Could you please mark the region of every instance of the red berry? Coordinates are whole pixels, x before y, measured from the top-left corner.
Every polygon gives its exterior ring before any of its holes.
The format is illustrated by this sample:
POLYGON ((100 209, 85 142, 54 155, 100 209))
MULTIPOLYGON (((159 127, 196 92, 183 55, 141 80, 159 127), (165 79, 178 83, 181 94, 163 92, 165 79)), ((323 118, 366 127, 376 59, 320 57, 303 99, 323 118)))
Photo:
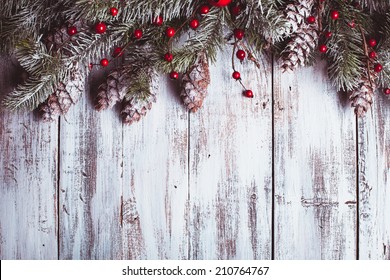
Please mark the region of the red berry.
POLYGON ((322 53, 326 53, 327 51, 327 46, 325 45, 320 45, 319 47, 319 51, 322 53))
POLYGON ((199 13, 202 15, 208 14, 210 10, 210 7, 207 5, 202 5, 199 9, 199 13))
POLYGON ((244 96, 248 98, 253 98, 254 96, 253 92, 250 90, 245 90, 244 92, 244 96))
POLYGON ((354 21, 353 21, 349 23, 348 22, 348 26, 352 28, 356 28, 354 27, 356 26, 354 21))
POLYGON ((331 39, 332 33, 330 31, 326 31, 324 34, 325 37, 329 39, 330 37, 331 39))
POLYGON ((222 7, 226 6, 230 4, 232 0, 208 0, 208 2, 212 5, 216 7, 222 7))
POLYGON ((239 50, 236 52, 236 56, 240 61, 241 59, 241 61, 245 59, 246 55, 245 51, 243 50, 239 50))
POLYGON ((369 54, 369 58, 374 59, 378 56, 377 55, 375 51, 371 51, 369 54))
POLYGON ((234 31, 234 35, 238 40, 242 40, 244 36, 244 31, 241 29, 235 29, 234 31))
POLYGON ((232 76, 235 80, 239 80, 241 77, 240 72, 236 71, 234 71, 232 75, 232 76))
POLYGON ((117 58, 115 57, 119 57, 123 55, 123 49, 120 47, 116 47, 118 48, 115 48, 113 53, 112 56, 112 57, 117 58))
POLYGON ((374 65, 374 71, 378 73, 382 71, 383 68, 381 64, 378 63, 374 65))
POLYGON ((339 12, 335 10, 332 10, 330 15, 333 20, 337 20, 339 17, 339 12))
POLYGON ((231 8, 231 14, 234 16, 238 16, 241 12, 241 7, 239 6, 235 6, 231 8))
POLYGON ((75 26, 72 26, 68 28, 67 32, 69 36, 73 36, 73 35, 77 34, 78 30, 77 29, 75 26))
POLYGON ((173 60, 173 54, 168 52, 168 54, 167 52, 164 56, 164 59, 165 61, 170 62, 173 60))
POLYGON ((174 28, 170 27, 169 26, 166 30, 166 32, 165 32, 167 37, 171 38, 175 35, 175 31, 176 32, 174 28))
POLYGON ((156 16, 153 21, 153 24, 156 26, 162 26, 163 24, 163 17, 159 15, 160 16, 156 16))
POLYGON ((316 18, 314 16, 310 16, 307 18, 307 22, 310 24, 314 24, 316 22, 316 18))
POLYGON ((199 26, 199 21, 196 19, 192 19, 189 24, 190 28, 192 28, 194 30, 198 28, 199 26))
POLYGON ((101 23, 99 23, 95 25, 95 29, 96 33, 101 34, 105 33, 107 29, 107 27, 105 23, 99 22, 101 23))
POLYGON ((172 71, 169 76, 171 76, 169 77, 173 80, 177 80, 179 77, 179 73, 175 71, 172 71))
POLYGON ((368 43, 371 47, 375 47, 377 45, 377 41, 375 39, 371 38, 372 39, 369 39, 368 43))
POLYGON ((110 14, 114 17, 118 15, 118 9, 114 7, 111 7, 110 10, 110 14))
POLYGON ((108 66, 109 62, 109 60, 105 58, 100 61, 100 65, 104 67, 108 66))
POLYGON ((134 34, 133 34, 135 39, 141 39, 143 35, 143 31, 140 29, 136 29, 135 31, 134 29, 134 34))
POLYGON ((384 94, 386 95, 390 95, 390 88, 386 88, 385 90, 384 88, 384 94))

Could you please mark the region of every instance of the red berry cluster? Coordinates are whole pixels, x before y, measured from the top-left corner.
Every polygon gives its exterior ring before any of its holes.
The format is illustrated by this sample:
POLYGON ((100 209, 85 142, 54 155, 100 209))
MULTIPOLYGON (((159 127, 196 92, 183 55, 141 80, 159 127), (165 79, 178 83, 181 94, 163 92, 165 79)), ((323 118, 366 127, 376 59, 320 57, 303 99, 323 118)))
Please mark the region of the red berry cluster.
POLYGON ((370 50, 368 54, 369 59, 374 63, 374 71, 377 73, 381 72, 383 68, 383 66, 379 63, 376 62, 377 57, 377 53, 374 50, 374 49, 377 45, 377 41, 373 38, 372 38, 368 40, 367 43, 370 48, 370 50))
MULTIPOLYGON (((244 88, 243 95, 248 98, 253 98, 254 96, 253 91, 246 88, 243 84, 241 80, 241 73, 235 69, 234 62, 233 60, 233 64, 232 66, 233 70, 232 77, 235 80, 240 82, 240 83, 243 87, 244 88)), ((243 29, 239 28, 235 28, 233 31, 234 38, 235 40, 234 49, 235 49, 242 43, 238 44, 240 43, 238 42, 243 40, 245 36, 245 32, 243 29)), ((236 58, 241 62, 244 61, 247 56, 247 54, 245 50, 241 48, 239 48, 235 53, 236 58)), ((233 17, 234 18, 238 17, 241 12, 241 8, 240 5, 235 5, 230 10, 233 17)))
MULTIPOLYGON (((193 30, 197 30, 199 27, 201 18, 209 13, 211 9, 209 5, 205 4, 204 4, 199 7, 199 8, 188 20, 187 22, 189 27, 193 30)), ((165 36, 170 40, 168 44, 169 44, 171 40, 179 30, 174 29, 176 28, 171 27, 167 27, 165 31, 165 36)), ((170 50, 169 51, 170 47, 168 45, 168 51, 164 56, 164 60, 170 63, 174 60, 174 56, 170 50)), ((179 74, 176 70, 172 70, 169 75, 170 79, 176 80, 179 78, 179 74)), ((160 26, 163 24, 163 20, 161 16, 158 16, 155 25, 160 26)), ((213 2, 214 7, 215 3, 213 2)))
MULTIPOLYGON (((103 34, 107 32, 107 24, 103 22, 99 22, 95 24, 94 29, 97 34, 103 34)), ((122 56, 125 48, 127 47, 127 45, 123 47, 117 47, 113 50, 112 57, 114 59, 122 56)), ((143 37, 143 33, 142 29, 135 29, 133 32, 133 40, 138 40, 142 38, 143 37)), ((108 12, 109 12, 112 17, 116 17, 119 13, 119 9, 115 7, 111 7, 108 12)), ((99 65, 103 67, 107 67, 109 65, 110 61, 110 60, 106 58, 102 58, 100 61, 99 65)), ((68 34, 72 36, 76 34, 78 32, 76 27, 72 26, 68 28, 68 34)), ((98 64, 89 63, 89 69, 92 70, 93 66, 98 64)))

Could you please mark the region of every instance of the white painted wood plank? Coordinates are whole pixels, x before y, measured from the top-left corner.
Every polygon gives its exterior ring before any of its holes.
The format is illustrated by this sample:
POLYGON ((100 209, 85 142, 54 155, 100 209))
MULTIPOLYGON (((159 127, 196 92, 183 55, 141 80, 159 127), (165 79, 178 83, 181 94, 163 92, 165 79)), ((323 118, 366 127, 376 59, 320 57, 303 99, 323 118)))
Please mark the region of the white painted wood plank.
POLYGON ((190 259, 271 259, 272 195, 272 118, 271 95, 272 88, 271 67, 266 61, 262 61, 262 68, 258 69, 250 62, 238 67, 244 81, 253 91, 256 97, 250 100, 242 96, 242 88, 232 77, 230 48, 219 56, 217 64, 211 67, 211 83, 209 94, 201 110, 190 116, 190 228, 190 259))
POLYGON ((157 103, 153 104, 153 108, 140 122, 124 128, 124 174, 123 197, 123 224, 124 258, 129 259, 188 259, 188 253, 188 190, 188 115, 181 104, 174 83, 165 78, 161 78, 160 85, 160 90, 157 96, 157 103))
MULTIPOLYGON (((20 113, 0 112, 0 252, 0 259, 57 259, 57 141, 58 137, 57 128, 57 123, 47 124, 40 122, 30 113, 20 113)), ((0 58, 0 94, 2 95, 9 91, 19 74, 8 59, 0 58)))
MULTIPOLYGON (((61 119, 60 128, 60 214, 59 218, 60 228, 60 259, 122 259, 121 201, 122 189, 122 124, 116 112, 112 110, 100 113, 95 111, 87 91, 76 106, 72 108, 66 117, 61 119)), ((95 86, 96 82, 91 81, 91 85, 95 86)))
POLYGON ((383 260, 382 259, 390 260, 390 126, 389 122, 390 114, 390 100, 379 93, 375 98, 374 106, 366 118, 359 120, 359 222, 359 227, 360 231, 359 240, 359 259, 383 260))
POLYGON ((293 74, 281 74, 279 70, 275 69, 275 233, 275 259, 356 259, 356 213, 356 128, 355 117, 345 97, 339 96, 327 81, 324 62, 313 67, 301 70, 293 74))

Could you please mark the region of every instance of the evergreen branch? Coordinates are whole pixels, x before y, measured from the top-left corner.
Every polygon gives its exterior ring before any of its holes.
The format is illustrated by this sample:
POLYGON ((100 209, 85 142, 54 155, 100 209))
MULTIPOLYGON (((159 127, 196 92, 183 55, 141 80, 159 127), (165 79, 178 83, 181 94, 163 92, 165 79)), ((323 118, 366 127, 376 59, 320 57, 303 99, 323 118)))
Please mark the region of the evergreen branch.
POLYGON ((362 6, 365 7, 369 8, 371 11, 375 11, 379 12, 388 10, 389 8, 390 10, 390 2, 387 0, 361 0, 359 1, 362 6))
POLYGON ((18 86, 11 94, 7 95, 3 101, 3 105, 7 108, 11 110, 26 109, 31 110, 37 107, 47 99, 49 95, 55 91, 55 82, 57 81, 57 77, 53 74, 50 74, 39 77, 30 77, 25 83, 18 86))
POLYGON ((337 8, 340 12, 340 19, 334 21, 326 22, 325 30, 332 30, 332 36, 328 43, 328 49, 327 56, 329 59, 328 74, 331 81, 337 90, 350 91, 358 87, 362 76, 366 76, 366 66, 367 56, 362 48, 364 45, 362 34, 367 35, 373 28, 372 21, 360 10, 342 0, 335 0, 336 7, 326 7, 325 18, 330 18, 330 13, 332 9, 337 8), (354 21, 359 28, 351 28, 348 24, 354 21))
POLYGON ((188 70, 190 66, 194 63, 199 52, 206 52, 208 58, 212 61, 216 60, 217 51, 220 50, 225 42, 223 34, 223 28, 225 21, 225 11, 222 9, 219 10, 215 9, 210 12, 203 20, 199 31, 192 33, 192 37, 187 40, 183 47, 174 49, 172 51, 174 59, 171 63, 169 63, 161 59, 165 53, 164 49, 158 49, 155 58, 157 65, 157 69, 165 73, 167 73, 173 70, 184 73, 188 70))
POLYGON ((379 47, 378 56, 379 63, 383 66, 383 70, 381 72, 379 76, 379 84, 383 87, 387 88, 390 87, 390 10, 383 19, 379 21, 380 27, 381 25, 380 32, 380 33, 382 40, 379 47))

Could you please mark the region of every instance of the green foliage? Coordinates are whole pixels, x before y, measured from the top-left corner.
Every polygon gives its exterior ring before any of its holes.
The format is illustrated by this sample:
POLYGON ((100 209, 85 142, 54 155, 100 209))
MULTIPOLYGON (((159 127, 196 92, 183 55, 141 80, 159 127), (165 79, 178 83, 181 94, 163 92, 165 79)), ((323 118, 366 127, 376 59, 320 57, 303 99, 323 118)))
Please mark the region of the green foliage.
MULTIPOLYGON (((187 71, 195 61, 199 52, 205 52, 210 61, 215 61, 218 53, 224 45, 234 44, 232 32, 236 27, 245 30, 245 37, 240 43, 244 49, 260 52, 273 50, 277 57, 284 48, 279 48, 292 40, 293 36, 286 14, 286 5, 295 2, 286 0, 236 0, 232 5, 240 5, 241 13, 234 17, 230 12, 231 7, 219 8, 212 7, 207 15, 200 16, 198 12, 199 6, 205 4, 205 0, 172 0, 168 1, 158 0, 37 0, 4 0, 0 9, 0 51, 6 51, 15 55, 21 65, 30 75, 27 81, 6 97, 4 103, 10 109, 26 108, 31 109, 36 107, 55 91, 59 82, 66 82, 73 70, 80 66, 87 76, 86 66, 90 63, 98 64, 103 57, 109 58, 112 64, 122 60, 111 56, 116 47, 125 48, 124 57, 126 68, 133 80, 129 88, 127 100, 134 94, 150 92, 151 75, 157 70, 166 74, 173 70, 183 73, 187 71), (59 32, 63 40, 51 49, 47 43, 48 33, 59 32), (95 34, 94 25, 99 22, 107 23, 107 32, 103 34, 95 34), (196 31, 189 29, 188 22, 194 18, 198 18, 201 24, 196 31), (66 29, 72 25, 77 25, 79 32, 72 37, 66 36, 66 29), (168 26, 176 29, 175 37, 170 39, 165 36, 164 31, 168 26), (134 29, 143 29, 143 39, 135 40, 133 36, 134 29), (156 26, 151 23, 156 16, 163 16, 164 22, 162 26, 156 26), (166 52, 171 52, 175 58, 170 64, 162 58, 166 52), (119 8, 119 14, 114 17, 110 14, 110 7, 119 8)), ((390 16, 384 12, 389 9, 390 4, 389 0, 362 0, 358 1, 363 9, 352 3, 354 1, 328 0, 321 11, 319 1, 313 0, 314 6, 312 12, 320 22, 321 30, 330 30, 333 35, 329 40, 320 35, 320 42, 328 46, 326 57, 329 63, 329 77, 338 90, 350 90, 358 86, 361 78, 367 74, 367 58, 364 46, 364 40, 374 35, 380 43, 377 48, 378 60, 384 67, 378 82, 383 86, 390 86, 390 16), (335 21, 330 19, 331 10, 339 10, 340 18, 335 21), (355 29, 348 26, 352 21, 356 24, 355 29)), ((304 36, 305 28, 300 31, 304 36)))
POLYGON ((332 20, 328 21, 324 28, 332 31, 332 35, 328 43, 328 50, 327 55, 329 63, 328 70, 329 78, 333 83, 337 90, 349 91, 357 87, 362 77, 367 74, 366 63, 367 59, 364 47, 364 37, 372 31, 372 22, 368 15, 363 12, 352 5, 342 0, 336 0, 325 12, 324 17, 329 18, 332 10, 338 10, 341 17, 337 20, 332 20), (354 29, 348 24, 352 22, 356 23, 354 29))
POLYGON ((380 33, 382 40, 380 43, 380 46, 378 54, 379 59, 379 63, 381 63, 383 67, 383 71, 380 73, 380 77, 379 81, 381 86, 385 88, 386 88, 390 87, 390 10, 384 17, 380 17, 378 20, 380 23, 381 28, 380 29, 380 33))
POLYGON ((38 41, 22 41, 17 47, 15 54, 16 57, 24 68, 28 73, 29 77, 26 82, 20 85, 10 94, 5 98, 3 102, 6 107, 12 110, 24 108, 29 109, 33 109, 46 100, 50 94, 54 92, 57 84, 66 77, 66 72, 59 59, 50 55, 44 45, 38 41))

